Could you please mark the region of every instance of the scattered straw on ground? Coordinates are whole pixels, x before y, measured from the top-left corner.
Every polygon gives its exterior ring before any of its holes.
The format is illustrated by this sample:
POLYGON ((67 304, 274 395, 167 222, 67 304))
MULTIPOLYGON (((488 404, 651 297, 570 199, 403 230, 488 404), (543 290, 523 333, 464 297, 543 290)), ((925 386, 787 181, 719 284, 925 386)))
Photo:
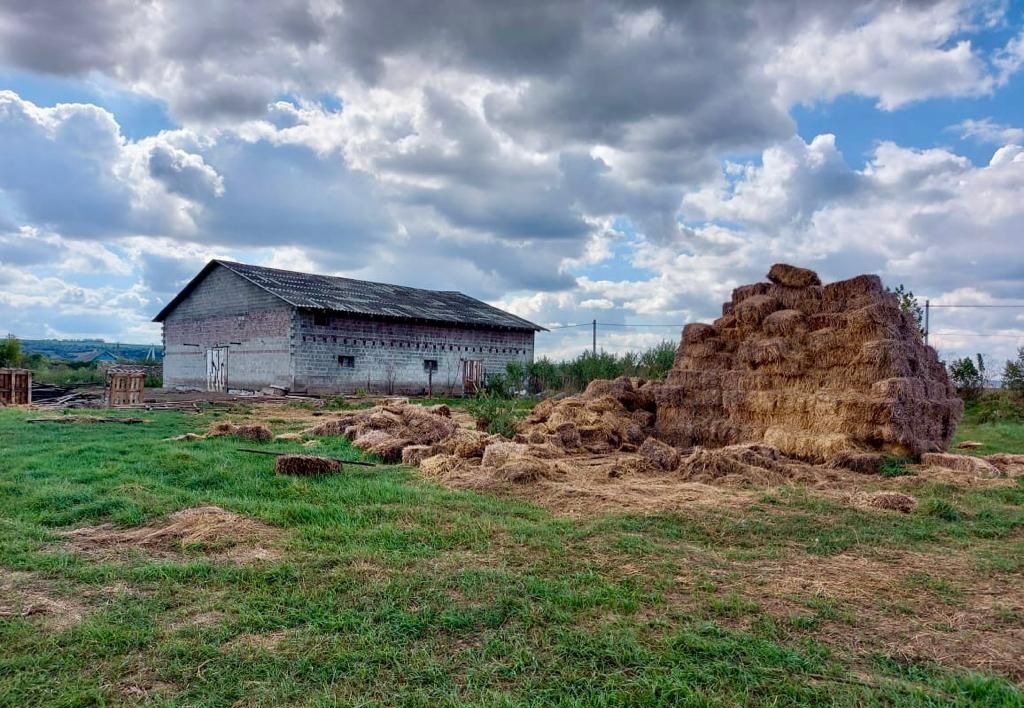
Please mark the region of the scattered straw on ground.
POLYGON ((40 621, 43 626, 56 631, 64 630, 81 622, 96 603, 129 591, 127 587, 119 585, 100 587, 88 586, 76 591, 72 598, 67 591, 58 591, 56 583, 36 573, 12 571, 0 567, 0 618, 24 617, 40 621))
MULTIPOLYGON (((777 560, 757 562, 731 562, 720 558, 702 571, 716 583, 718 593, 737 593, 783 622, 795 617, 815 617, 816 607, 829 608, 814 633, 818 639, 864 656, 876 653, 1000 673, 1024 683, 1024 628, 1014 619, 1024 612, 1024 581, 1020 573, 986 573, 975 569, 969 557, 896 552, 869 557, 848 553, 829 556, 811 555, 794 551, 777 560)), ((692 603, 696 574, 677 577, 682 592, 673 595, 673 602, 692 603)))
POLYGON ((70 550, 104 558, 119 558, 138 552, 157 557, 180 557, 188 550, 199 550, 216 559, 243 563, 278 559, 281 553, 276 548, 282 537, 281 531, 254 519, 236 514, 214 506, 208 506, 177 511, 164 519, 139 527, 121 528, 108 524, 65 531, 65 547, 70 550))
POLYGON ((895 511, 906 514, 913 512, 917 505, 917 500, 909 495, 891 491, 878 491, 874 492, 864 492, 856 493, 851 496, 852 505, 862 508, 895 511))
POLYGON ((342 463, 335 459, 308 455, 282 455, 276 458, 274 470, 277 474, 299 476, 311 476, 337 473, 342 471, 342 463))

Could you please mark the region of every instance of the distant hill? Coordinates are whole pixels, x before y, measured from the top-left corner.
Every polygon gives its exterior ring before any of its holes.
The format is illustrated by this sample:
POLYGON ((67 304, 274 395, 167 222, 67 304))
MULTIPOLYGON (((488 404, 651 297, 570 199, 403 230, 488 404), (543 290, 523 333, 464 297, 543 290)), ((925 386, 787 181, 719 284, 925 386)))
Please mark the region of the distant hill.
POLYGON ((131 344, 110 342, 100 339, 67 340, 45 339, 41 340, 21 339, 22 352, 26 354, 40 354, 48 358, 71 361, 80 359, 82 355, 92 352, 102 352, 107 351, 122 359, 144 360, 152 349, 159 361, 163 355, 163 349, 161 345, 148 344, 131 344))

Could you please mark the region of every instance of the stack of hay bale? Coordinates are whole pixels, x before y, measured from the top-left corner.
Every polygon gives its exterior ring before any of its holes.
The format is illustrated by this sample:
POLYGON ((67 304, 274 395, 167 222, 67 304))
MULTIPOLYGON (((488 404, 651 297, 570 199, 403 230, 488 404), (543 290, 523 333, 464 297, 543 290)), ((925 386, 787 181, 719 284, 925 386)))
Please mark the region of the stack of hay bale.
POLYGON ((738 287, 723 308, 723 316, 711 324, 686 325, 675 363, 665 383, 655 388, 657 438, 679 447, 722 446, 745 442, 763 442, 797 458, 825 462, 860 450, 910 456, 946 448, 963 411, 936 352, 922 342, 915 322, 900 308, 895 295, 887 292, 877 276, 865 275, 823 286, 815 272, 779 263, 770 269, 768 282, 738 287))

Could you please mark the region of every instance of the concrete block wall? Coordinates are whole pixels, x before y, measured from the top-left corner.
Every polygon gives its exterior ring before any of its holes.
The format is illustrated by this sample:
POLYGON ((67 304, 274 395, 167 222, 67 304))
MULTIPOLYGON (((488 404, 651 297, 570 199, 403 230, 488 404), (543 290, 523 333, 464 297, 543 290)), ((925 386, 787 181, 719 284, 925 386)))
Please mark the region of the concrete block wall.
POLYGON ((185 387, 206 390, 206 351, 213 347, 228 347, 228 367, 227 384, 229 388, 257 389, 270 385, 292 388, 292 352, 294 325, 294 309, 276 297, 226 269, 216 267, 164 321, 164 388, 185 387))
POLYGON ((359 319, 341 316, 318 316, 311 312, 298 312, 296 320, 295 361, 295 389, 316 393, 351 392, 362 389, 377 393, 386 391, 391 379, 395 393, 418 393, 427 390, 429 376, 423 364, 427 360, 437 360, 437 369, 433 374, 433 393, 462 392, 462 360, 481 360, 486 374, 503 373, 509 361, 533 362, 534 332, 528 331, 491 330, 441 325, 402 323, 359 319), (349 369, 339 363, 338 356, 352 357, 354 366, 349 369))

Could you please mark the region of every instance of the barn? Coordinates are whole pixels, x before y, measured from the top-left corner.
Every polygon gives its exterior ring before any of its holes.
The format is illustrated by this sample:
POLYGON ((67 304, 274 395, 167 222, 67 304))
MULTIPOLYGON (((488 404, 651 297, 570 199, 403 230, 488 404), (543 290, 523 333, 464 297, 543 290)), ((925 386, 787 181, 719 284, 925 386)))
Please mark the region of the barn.
POLYGON ((504 372, 509 362, 532 363, 535 333, 544 328, 456 291, 436 291, 276 269, 213 259, 153 319, 163 325, 165 387, 219 391, 275 388, 314 394, 358 392, 454 394, 477 389, 489 374, 504 372))

